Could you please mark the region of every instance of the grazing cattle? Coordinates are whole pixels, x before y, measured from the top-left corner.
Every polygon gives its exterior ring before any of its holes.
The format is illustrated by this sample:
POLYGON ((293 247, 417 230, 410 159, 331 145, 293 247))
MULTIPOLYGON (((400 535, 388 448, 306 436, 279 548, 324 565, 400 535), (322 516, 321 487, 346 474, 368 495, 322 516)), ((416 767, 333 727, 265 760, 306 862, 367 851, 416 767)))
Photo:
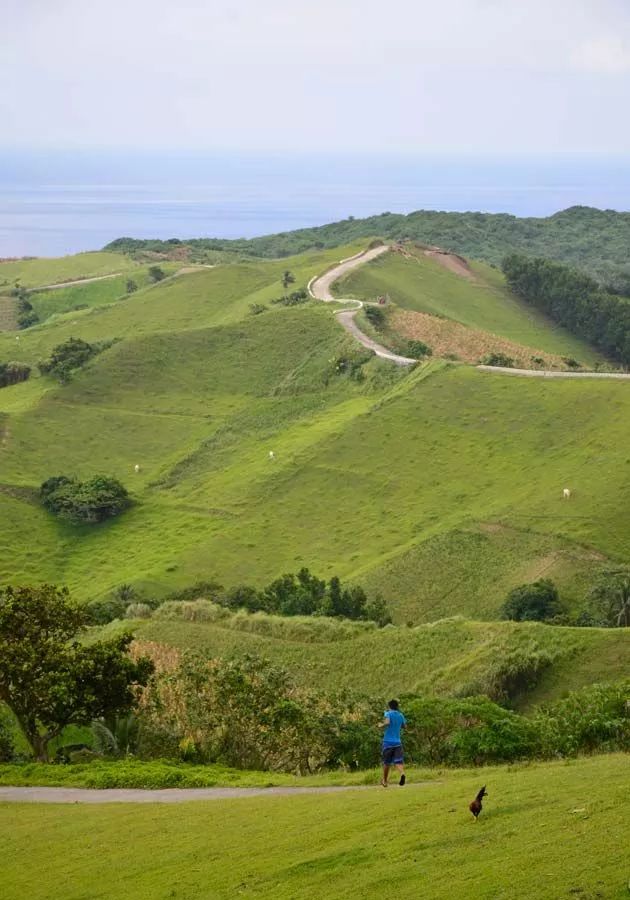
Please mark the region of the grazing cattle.
POLYGON ((141 469, 139 464, 137 464, 134 466, 134 470, 137 475, 139 473, 141 469))
POLYGON ((269 451, 269 458, 270 460, 274 460, 275 459, 275 455, 274 451, 269 451))
POLYGON ((564 487, 563 492, 563 498, 566 499, 570 499, 571 495, 571 493, 570 489, 564 487))

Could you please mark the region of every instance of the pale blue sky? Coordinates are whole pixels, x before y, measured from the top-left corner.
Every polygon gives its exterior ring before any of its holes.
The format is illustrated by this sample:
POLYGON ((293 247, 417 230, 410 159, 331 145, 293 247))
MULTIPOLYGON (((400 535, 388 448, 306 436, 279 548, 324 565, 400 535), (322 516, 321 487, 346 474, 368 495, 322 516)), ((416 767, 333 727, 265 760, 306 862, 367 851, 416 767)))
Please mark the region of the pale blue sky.
POLYGON ((239 0, 106 0, 0 0, 3 37, 0 53, 0 112, 4 146, 160 148, 267 150, 311 150, 472 154, 630 153, 630 0, 394 0, 239 0))

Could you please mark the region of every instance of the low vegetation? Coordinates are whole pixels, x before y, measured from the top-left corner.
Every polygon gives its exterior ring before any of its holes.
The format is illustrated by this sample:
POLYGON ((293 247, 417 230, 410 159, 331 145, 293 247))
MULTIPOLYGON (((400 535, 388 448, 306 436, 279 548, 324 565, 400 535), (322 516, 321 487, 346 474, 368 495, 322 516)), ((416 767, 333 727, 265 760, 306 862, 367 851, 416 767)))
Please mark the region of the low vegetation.
POLYGON ((75 477, 61 475, 49 478, 40 487, 39 495, 44 508, 55 515, 74 524, 87 523, 98 523, 117 516, 131 505, 131 499, 125 487, 115 478, 102 475, 98 475, 81 482, 75 477))
POLYGON ((26 381, 30 377, 31 371, 30 366, 21 363, 11 362, 6 363, 0 363, 0 388, 26 381))
POLYGON ((39 362, 38 367, 41 375, 52 375, 62 384, 66 384, 71 378, 74 371, 82 367, 91 359, 99 353, 108 348, 113 342, 109 341, 91 344, 83 340, 71 337, 61 344, 55 346, 49 359, 39 362))

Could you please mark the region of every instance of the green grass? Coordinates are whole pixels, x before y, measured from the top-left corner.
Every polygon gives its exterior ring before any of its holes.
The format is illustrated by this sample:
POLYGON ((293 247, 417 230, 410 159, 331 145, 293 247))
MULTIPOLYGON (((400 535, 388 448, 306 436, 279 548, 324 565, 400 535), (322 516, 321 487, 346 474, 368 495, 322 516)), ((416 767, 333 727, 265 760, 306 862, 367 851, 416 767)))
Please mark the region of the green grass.
POLYGON ((82 806, 0 805, 3 840, 2 896, 8 900, 48 900, 52 892, 69 900, 108 898, 231 898, 235 896, 298 900, 320 896, 336 900, 353 897, 378 898, 394 889, 397 897, 439 900, 471 896, 495 900, 558 900, 575 896, 611 900, 627 896, 629 869, 624 834, 627 822, 627 757, 616 755, 563 763, 446 773, 440 782, 415 787, 361 790, 309 796, 282 796, 202 802, 172 806, 82 806), (475 824, 466 807, 484 782, 489 794, 479 821, 475 824))
MULTIPOLYGON (((265 657, 288 669, 301 685, 332 691, 344 688, 371 696, 395 693, 452 695, 476 690, 490 670, 507 658, 519 653, 529 656, 543 654, 552 660, 551 667, 544 672, 534 693, 518 698, 517 706, 527 708, 533 704, 556 699, 592 683, 619 680, 627 673, 630 662, 630 644, 625 630, 607 629, 563 628, 536 623, 478 622, 453 618, 415 627, 393 626, 349 636, 340 624, 338 639, 331 633, 327 641, 313 639, 306 627, 279 634, 252 619, 247 629, 241 621, 190 622, 181 619, 161 618, 159 612, 152 620, 132 623, 137 639, 173 645, 181 649, 192 648, 216 657, 249 654, 265 657)), ((115 623, 103 633, 111 634, 129 625, 115 623)))
POLYGON ((392 301, 402 308, 449 318, 469 327, 498 335, 534 349, 576 358, 585 365, 592 365, 601 357, 588 345, 559 327, 515 297, 507 290, 501 273, 482 263, 471 263, 475 280, 469 280, 447 270, 432 258, 427 258, 419 250, 413 260, 394 253, 386 254, 355 270, 339 282, 335 288, 336 296, 363 299, 374 299, 381 294, 389 294, 392 301))
MULTIPOLYGON (((131 278, 139 289, 153 284, 148 274, 148 267, 139 267, 120 276, 108 278, 98 281, 45 291, 35 291, 28 297, 41 323, 55 315, 78 311, 76 307, 80 306, 89 308, 106 305, 122 299, 129 299, 126 289, 127 281, 131 278)), ((160 266, 166 274, 174 274, 178 267, 176 264, 164 264, 160 266)))
POLYGON ((136 268, 136 264, 129 257, 116 253, 100 251, 101 252, 89 252, 57 258, 37 258, 0 262, 0 294, 3 286, 13 287, 18 280, 24 288, 36 287, 84 278, 108 275, 113 273, 130 271, 136 268))

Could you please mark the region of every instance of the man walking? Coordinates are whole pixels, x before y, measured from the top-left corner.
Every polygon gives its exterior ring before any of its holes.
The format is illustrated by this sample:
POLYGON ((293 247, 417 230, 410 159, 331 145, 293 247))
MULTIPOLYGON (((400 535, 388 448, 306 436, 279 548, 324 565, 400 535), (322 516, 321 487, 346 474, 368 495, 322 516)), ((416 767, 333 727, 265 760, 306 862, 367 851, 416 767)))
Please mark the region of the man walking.
POLYGON ((381 785, 387 788, 389 773, 393 764, 400 773, 399 785, 403 786, 407 780, 404 771, 404 762, 401 731, 406 725, 405 717, 399 710, 399 704, 397 700, 390 700, 387 709, 384 714, 384 718, 379 727, 384 729, 382 749, 383 775, 381 785))

